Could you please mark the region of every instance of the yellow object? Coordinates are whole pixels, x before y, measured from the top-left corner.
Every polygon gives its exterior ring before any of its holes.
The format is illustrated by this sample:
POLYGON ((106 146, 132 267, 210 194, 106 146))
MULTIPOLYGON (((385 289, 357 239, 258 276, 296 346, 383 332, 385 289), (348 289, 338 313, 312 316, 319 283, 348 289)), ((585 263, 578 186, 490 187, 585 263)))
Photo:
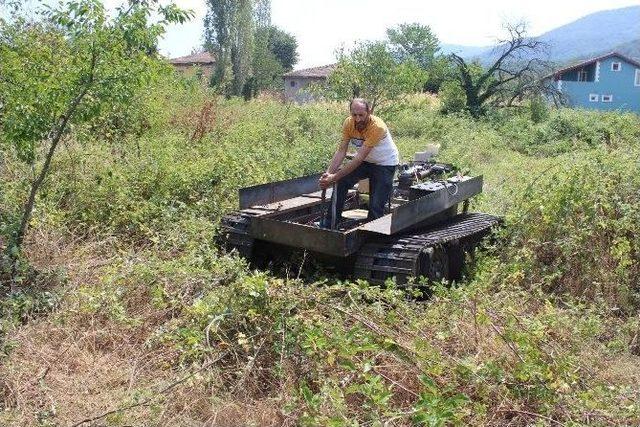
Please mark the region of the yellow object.
POLYGON ((342 137, 343 141, 348 141, 354 139, 362 141, 366 145, 370 147, 374 147, 380 143, 387 134, 388 130, 386 125, 383 120, 376 116, 370 115, 370 121, 366 127, 362 132, 358 131, 355 127, 355 121, 350 115, 345 121, 343 125, 343 135, 342 137))

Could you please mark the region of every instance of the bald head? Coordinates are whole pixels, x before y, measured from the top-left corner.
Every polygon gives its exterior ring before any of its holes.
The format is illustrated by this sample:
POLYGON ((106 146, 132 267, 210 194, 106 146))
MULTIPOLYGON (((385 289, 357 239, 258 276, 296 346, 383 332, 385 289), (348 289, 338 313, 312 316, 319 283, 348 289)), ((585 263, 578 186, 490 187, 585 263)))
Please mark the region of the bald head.
POLYGON ((354 107, 358 108, 359 109, 365 109, 367 113, 371 113, 371 108, 369 102, 363 98, 353 98, 350 103, 350 110, 353 111, 354 107))

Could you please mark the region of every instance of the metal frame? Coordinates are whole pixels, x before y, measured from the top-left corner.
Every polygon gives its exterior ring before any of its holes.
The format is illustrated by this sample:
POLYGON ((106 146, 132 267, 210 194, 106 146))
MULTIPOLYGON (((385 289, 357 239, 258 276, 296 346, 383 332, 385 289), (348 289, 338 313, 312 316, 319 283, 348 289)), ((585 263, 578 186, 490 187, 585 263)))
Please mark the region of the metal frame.
MULTIPOLYGON (((440 188, 425 196, 396 207, 392 213, 353 229, 345 231, 323 229, 294 222, 296 212, 308 209, 309 204, 302 204, 295 208, 252 218, 250 229, 250 234, 253 238, 268 242, 272 242, 334 256, 345 257, 351 255, 359 250, 362 244, 377 235, 381 237, 388 236, 410 228, 430 218, 434 218, 482 191, 483 177, 479 176, 474 178, 466 177, 450 179, 440 188)), ((296 189, 303 188, 305 184, 298 182, 296 189)), ((318 200, 309 199, 313 204, 322 203, 318 200)), ((278 194, 285 194, 284 190, 278 194)))
POLYGON ((386 235, 391 235, 409 228, 426 219, 440 213, 469 198, 482 192, 483 178, 481 175, 473 178, 466 177, 455 179, 451 179, 447 181, 447 186, 430 194, 399 206, 391 213, 380 218, 369 222, 359 227, 360 230, 386 235))
POLYGON ((292 222, 287 222, 273 218, 254 218, 251 223, 250 234, 256 239, 308 250, 333 256, 346 257, 356 252, 364 242, 364 233, 357 229, 350 230, 345 232, 336 230, 323 229, 292 222))
POLYGON ((318 184, 321 174, 315 174, 296 178, 243 188, 239 189, 239 203, 240 209, 245 209, 254 206, 274 203, 304 194, 318 191, 318 184))

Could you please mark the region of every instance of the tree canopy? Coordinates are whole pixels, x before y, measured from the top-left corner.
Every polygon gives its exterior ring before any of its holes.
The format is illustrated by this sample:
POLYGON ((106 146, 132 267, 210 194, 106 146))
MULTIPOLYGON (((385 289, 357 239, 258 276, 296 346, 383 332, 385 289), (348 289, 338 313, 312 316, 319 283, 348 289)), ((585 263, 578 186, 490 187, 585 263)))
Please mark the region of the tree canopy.
POLYGON ((268 43, 269 49, 285 71, 291 71, 298 60, 298 54, 297 49, 298 45, 295 37, 275 26, 271 26, 268 28, 269 34, 268 43))
POLYGON ((205 19, 205 48, 213 53, 217 58, 215 72, 211 83, 227 96, 244 96, 248 98, 255 95, 259 90, 273 87, 280 82, 281 73, 292 69, 297 59, 297 43, 294 37, 271 24, 270 19, 270 0, 207 0, 208 12, 205 19))
POLYGON ((436 54, 439 49, 439 40, 428 26, 416 23, 402 24, 395 27, 386 29, 386 31, 392 53, 395 59, 401 62, 409 60, 414 60, 422 69, 427 70, 432 63, 436 54))
POLYGON ((426 72, 413 60, 408 60, 400 63, 396 61, 388 45, 383 42, 367 42, 359 44, 352 52, 339 52, 336 69, 331 73, 328 79, 328 92, 338 99, 350 99, 356 96, 364 97, 371 101, 373 108, 387 102, 398 98, 403 94, 415 92, 421 88, 426 79, 426 72))
POLYGON ((34 167, 34 175, 22 217, 15 225, 8 248, 8 258, 15 280, 17 259, 38 192, 47 174, 58 145, 71 126, 80 126, 107 112, 127 108, 137 89, 146 83, 160 62, 155 59, 157 41, 167 24, 185 22, 193 13, 179 9, 174 3, 162 7, 152 0, 134 1, 118 8, 111 17, 99 0, 78 0, 64 2, 53 8, 41 1, 32 6, 36 9, 27 16, 17 3, 9 16, 0 28, 0 126, 4 140, 14 146, 19 156, 34 167), (38 158, 40 153, 45 153, 43 159, 38 158))
MULTIPOLYGON (((207 0, 208 11, 204 21, 205 29, 205 47, 214 53, 216 60, 216 68, 211 82, 220 88, 222 93, 228 96, 240 95, 246 90, 245 86, 250 77, 254 44, 254 31, 256 24, 256 13, 254 0, 207 0)), ((263 6, 261 16, 267 18, 263 6)))

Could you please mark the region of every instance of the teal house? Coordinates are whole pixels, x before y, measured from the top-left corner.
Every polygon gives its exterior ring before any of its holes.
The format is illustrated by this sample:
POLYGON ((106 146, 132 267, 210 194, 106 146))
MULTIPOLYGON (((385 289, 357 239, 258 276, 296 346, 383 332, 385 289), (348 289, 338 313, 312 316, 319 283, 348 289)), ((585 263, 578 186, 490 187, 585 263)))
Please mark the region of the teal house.
POLYGON ((587 60, 575 65, 561 69, 547 76, 569 106, 588 109, 633 111, 640 114, 640 62, 615 52, 587 60))

